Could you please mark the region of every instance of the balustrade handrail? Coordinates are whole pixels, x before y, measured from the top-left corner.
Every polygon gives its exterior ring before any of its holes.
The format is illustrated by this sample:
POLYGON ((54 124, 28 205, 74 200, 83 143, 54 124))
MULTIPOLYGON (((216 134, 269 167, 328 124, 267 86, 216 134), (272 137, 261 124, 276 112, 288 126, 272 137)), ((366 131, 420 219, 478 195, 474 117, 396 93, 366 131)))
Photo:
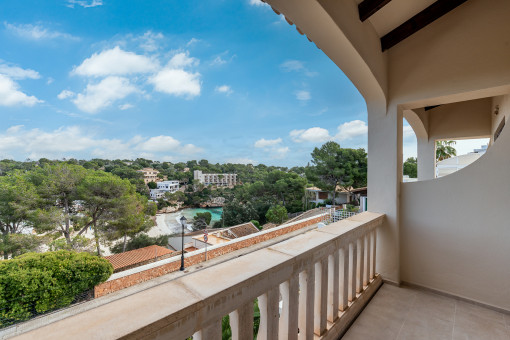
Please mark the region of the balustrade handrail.
POLYGON ((123 338, 127 339, 152 338, 184 339, 192 335, 194 339, 221 339, 221 321, 223 316, 229 315, 233 339, 249 339, 253 334, 253 301, 258 297, 261 315, 258 339, 277 339, 278 335, 297 340, 298 332, 307 339, 312 338, 315 334, 323 337, 331 326, 357 297, 375 278, 375 228, 382 223, 384 215, 368 212, 364 212, 333 224, 302 234, 280 243, 174 280, 59 321, 54 324, 23 334, 20 338, 37 338, 110 339, 123 338), (281 311, 277 308, 281 295, 283 306, 281 311))

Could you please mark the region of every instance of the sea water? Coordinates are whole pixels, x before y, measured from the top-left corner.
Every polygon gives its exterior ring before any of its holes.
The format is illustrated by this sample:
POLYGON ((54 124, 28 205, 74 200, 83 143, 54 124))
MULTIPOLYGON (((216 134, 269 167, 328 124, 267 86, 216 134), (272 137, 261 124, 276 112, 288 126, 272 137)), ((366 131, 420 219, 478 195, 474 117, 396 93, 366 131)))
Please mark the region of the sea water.
POLYGON ((220 220, 223 212, 223 208, 220 207, 216 208, 187 208, 173 213, 165 214, 165 223, 172 233, 176 233, 181 231, 181 225, 179 221, 182 216, 186 218, 189 225, 197 213, 210 212, 212 216, 212 218, 210 223, 211 227, 215 222, 220 220))

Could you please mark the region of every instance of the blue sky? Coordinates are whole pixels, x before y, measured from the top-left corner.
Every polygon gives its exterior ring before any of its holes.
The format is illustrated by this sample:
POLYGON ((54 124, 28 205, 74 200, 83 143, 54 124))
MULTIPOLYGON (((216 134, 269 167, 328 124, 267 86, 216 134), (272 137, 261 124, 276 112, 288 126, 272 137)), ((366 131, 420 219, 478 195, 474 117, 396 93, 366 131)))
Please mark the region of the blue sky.
MULTIPOLYGON (((362 97, 341 71, 317 48, 266 5, 254 0, 176 1, 63 0, 57 1, 18 0, 3 3, 0 15, 0 116, 0 158, 26 159, 75 157, 85 159, 97 157, 115 159, 143 157, 163 161, 184 161, 203 158, 213 162, 234 162, 291 166, 307 164, 313 148, 328 140, 336 140, 344 147, 366 147, 366 107, 362 97)), ((416 152, 411 135, 406 141, 406 156, 416 152)))

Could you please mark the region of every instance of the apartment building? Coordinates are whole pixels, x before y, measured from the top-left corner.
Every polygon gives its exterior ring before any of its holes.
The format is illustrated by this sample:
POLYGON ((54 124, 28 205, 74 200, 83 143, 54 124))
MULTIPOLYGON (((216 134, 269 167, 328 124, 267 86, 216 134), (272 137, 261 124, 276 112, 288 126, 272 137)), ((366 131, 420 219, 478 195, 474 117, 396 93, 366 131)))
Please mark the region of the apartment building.
POLYGON ((152 168, 144 168, 141 170, 137 170, 137 172, 139 172, 143 173, 144 179, 145 184, 148 184, 150 182, 156 182, 163 181, 159 178, 158 177, 159 171, 152 168))
POLYGON ((228 186, 234 186, 237 182, 237 174, 205 174, 198 170, 194 170, 194 179, 205 185, 228 186))

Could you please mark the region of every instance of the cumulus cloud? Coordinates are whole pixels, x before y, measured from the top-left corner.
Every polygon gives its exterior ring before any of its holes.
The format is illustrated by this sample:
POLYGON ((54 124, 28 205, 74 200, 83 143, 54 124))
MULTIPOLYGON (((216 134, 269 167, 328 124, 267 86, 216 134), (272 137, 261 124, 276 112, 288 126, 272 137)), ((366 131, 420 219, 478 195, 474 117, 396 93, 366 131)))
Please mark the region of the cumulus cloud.
POLYGON ((273 139, 269 139, 267 140, 263 138, 258 140, 257 140, 254 145, 257 148, 266 148, 272 146, 278 145, 278 144, 282 143, 282 139, 281 138, 273 139))
POLYGON ((93 0, 89 1, 83 0, 67 0, 67 7, 74 8, 75 5, 78 5, 82 7, 87 8, 101 6, 103 5, 103 1, 101 0, 93 0))
POLYGON ((220 93, 224 93, 228 95, 232 93, 233 92, 230 86, 226 85, 220 85, 222 86, 217 86, 215 89, 216 92, 220 93))
POLYGON ((313 128, 297 130, 292 130, 289 135, 293 141, 298 143, 307 142, 315 143, 319 142, 323 142, 333 139, 329 134, 328 130, 318 127, 311 127, 313 128))
POLYGON ((186 45, 187 47, 188 45, 188 47, 193 45, 199 42, 200 40, 201 39, 191 38, 186 45))
POLYGON ((280 159, 285 157, 289 151, 290 150, 289 147, 282 147, 278 148, 275 148, 273 151, 273 158, 275 158, 280 159))
POLYGON ((30 96, 26 94, 19 90, 19 85, 7 76, 0 74, 0 106, 33 106, 38 103, 43 101, 38 99, 34 96, 30 96))
MULTIPOLYGON (((40 129, 26 129, 21 125, 9 127, 4 133, 0 133, 0 156, 9 155, 15 155, 19 158, 36 158, 46 157, 51 158, 76 157, 134 158, 150 154, 155 155, 160 151, 171 153, 185 154, 191 151, 197 152, 202 150, 191 144, 183 144, 170 136, 146 137, 136 136, 130 140, 125 141, 118 139, 98 138, 90 131, 77 126, 62 127, 52 131, 44 131, 40 129), (154 143, 160 141, 166 142, 165 147, 155 147, 154 143)), ((169 157, 165 152, 165 157, 169 157)))
POLYGON ((416 136, 414 131, 410 125, 404 125, 403 128, 403 138, 416 137, 416 136))
POLYGON ((179 53, 174 56, 171 59, 165 67, 149 79, 149 82, 154 85, 156 91, 178 96, 183 96, 189 99, 199 95, 201 91, 201 87, 200 74, 197 72, 193 73, 184 69, 198 64, 198 60, 194 58, 190 58, 186 53, 179 53))
POLYGON ((40 24, 32 25, 34 24, 21 24, 17 25, 4 22, 4 25, 7 30, 13 34, 25 39, 36 40, 41 40, 60 39, 79 40, 79 38, 73 36, 67 33, 52 30, 43 26, 40 24))
POLYGON ((348 122, 344 123, 338 126, 338 131, 335 137, 336 141, 341 141, 367 135, 368 131, 368 128, 365 122, 360 120, 355 120, 348 122))
POLYGON ((17 80, 26 79, 38 79, 42 76, 36 71, 29 69, 25 69, 5 63, 0 60, 0 74, 2 74, 12 79, 19 79, 17 80))
POLYGON ((117 46, 111 49, 105 50, 99 53, 94 53, 91 57, 84 60, 81 65, 75 67, 71 73, 74 74, 84 76, 92 76, 96 77, 114 75, 125 75, 141 73, 147 73, 155 71, 158 67, 158 63, 156 61, 145 56, 122 50, 119 46, 117 46))
POLYGON ((102 109, 111 105, 116 101, 122 99, 131 94, 139 91, 135 86, 130 83, 129 79, 121 77, 110 76, 95 84, 88 84, 84 92, 77 95, 73 102, 80 110, 90 113, 95 113, 102 109))
POLYGON ((75 93, 69 90, 62 90, 57 96, 58 99, 63 100, 68 98, 76 96, 75 95, 75 93))
POLYGON ((311 99, 311 95, 309 91, 301 90, 295 93, 297 99, 301 101, 307 101, 311 99))

